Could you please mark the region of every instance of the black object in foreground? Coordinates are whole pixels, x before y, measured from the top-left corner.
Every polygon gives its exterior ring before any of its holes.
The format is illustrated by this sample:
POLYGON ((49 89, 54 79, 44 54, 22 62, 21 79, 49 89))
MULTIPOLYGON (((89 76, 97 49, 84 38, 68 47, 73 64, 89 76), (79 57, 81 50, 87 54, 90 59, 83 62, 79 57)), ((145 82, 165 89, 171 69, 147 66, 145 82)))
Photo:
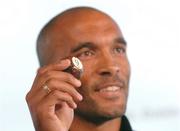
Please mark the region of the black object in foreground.
POLYGON ((81 76, 83 72, 83 66, 81 62, 78 58, 74 57, 73 57, 69 60, 71 60, 71 65, 66 69, 63 71, 71 73, 72 75, 78 79, 80 79, 81 76))

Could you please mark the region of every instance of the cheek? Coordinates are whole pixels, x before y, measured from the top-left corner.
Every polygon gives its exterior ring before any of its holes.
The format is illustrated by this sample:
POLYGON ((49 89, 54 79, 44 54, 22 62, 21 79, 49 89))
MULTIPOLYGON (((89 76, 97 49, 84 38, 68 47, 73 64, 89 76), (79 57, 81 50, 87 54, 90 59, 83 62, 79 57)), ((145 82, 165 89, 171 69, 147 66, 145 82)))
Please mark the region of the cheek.
POLYGON ((120 68, 122 69, 120 69, 123 75, 127 78, 129 78, 131 70, 130 69, 130 65, 128 59, 124 59, 126 60, 120 62, 121 67, 120 68))
POLYGON ((81 79, 82 84, 82 88, 85 88, 86 93, 88 90, 92 90, 88 88, 90 88, 92 83, 94 83, 92 81, 93 77, 91 77, 93 73, 92 74, 94 67, 93 69, 93 64, 90 63, 92 62, 83 62, 83 73, 81 79))
POLYGON ((90 76, 92 76, 94 71, 96 67, 95 68, 96 62, 96 60, 92 59, 91 60, 83 61, 82 60, 83 68, 83 73, 82 78, 87 81, 87 80, 93 78, 90 76))

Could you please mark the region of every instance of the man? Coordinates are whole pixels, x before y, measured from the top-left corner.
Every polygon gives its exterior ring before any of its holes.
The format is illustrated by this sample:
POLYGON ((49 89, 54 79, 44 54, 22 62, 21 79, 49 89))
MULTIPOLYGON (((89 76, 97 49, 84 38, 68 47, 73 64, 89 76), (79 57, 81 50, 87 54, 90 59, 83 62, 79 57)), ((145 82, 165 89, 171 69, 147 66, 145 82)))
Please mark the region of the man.
POLYGON ((130 68, 126 52, 126 43, 120 29, 113 19, 105 13, 93 8, 87 7, 77 7, 65 11, 53 18, 40 32, 37 42, 37 49, 39 61, 41 66, 38 71, 32 87, 26 97, 36 131, 130 131, 132 130, 128 121, 124 115, 126 108, 128 93, 128 89, 130 73, 130 68), (84 68, 82 76, 79 80, 71 74, 63 71, 69 67, 71 62, 68 58, 72 57, 74 56, 80 59, 84 68))

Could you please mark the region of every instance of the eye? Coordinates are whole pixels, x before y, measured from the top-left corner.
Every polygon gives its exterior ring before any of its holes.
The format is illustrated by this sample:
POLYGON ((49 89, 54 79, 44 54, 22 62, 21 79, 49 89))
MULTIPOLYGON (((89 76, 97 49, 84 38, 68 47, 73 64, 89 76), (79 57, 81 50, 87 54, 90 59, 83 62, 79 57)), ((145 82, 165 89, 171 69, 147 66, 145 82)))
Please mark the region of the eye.
POLYGON ((115 53, 122 54, 126 53, 126 49, 123 47, 117 47, 114 49, 115 53))
POLYGON ((94 54, 94 52, 90 50, 85 50, 87 51, 84 51, 78 54, 78 57, 82 59, 85 58, 89 58, 93 56, 94 54))

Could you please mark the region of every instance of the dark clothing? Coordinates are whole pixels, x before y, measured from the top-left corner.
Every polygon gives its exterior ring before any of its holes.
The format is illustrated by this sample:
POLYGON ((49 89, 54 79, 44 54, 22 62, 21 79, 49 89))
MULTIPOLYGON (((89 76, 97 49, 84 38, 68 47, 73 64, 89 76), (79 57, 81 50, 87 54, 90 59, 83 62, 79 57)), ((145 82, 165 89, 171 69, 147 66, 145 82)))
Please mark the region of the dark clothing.
POLYGON ((129 122, 126 116, 123 116, 122 118, 120 131, 133 131, 129 122))

